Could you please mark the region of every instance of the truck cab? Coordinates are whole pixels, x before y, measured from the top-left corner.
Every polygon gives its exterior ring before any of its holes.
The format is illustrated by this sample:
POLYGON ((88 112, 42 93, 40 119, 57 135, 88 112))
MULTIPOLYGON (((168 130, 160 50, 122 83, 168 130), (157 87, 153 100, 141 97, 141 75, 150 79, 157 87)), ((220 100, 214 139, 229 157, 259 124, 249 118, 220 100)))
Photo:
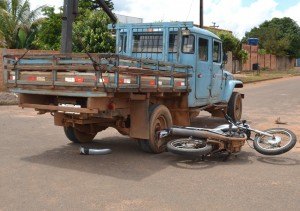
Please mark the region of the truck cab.
POLYGON ((243 87, 243 83, 234 79, 233 75, 224 69, 225 60, 223 62, 224 54, 222 46, 222 42, 218 36, 207 30, 196 27, 192 22, 173 22, 169 23, 152 23, 130 24, 120 24, 108 26, 116 33, 116 53, 137 58, 144 58, 193 66, 192 76, 189 80, 191 91, 188 97, 188 104, 189 108, 199 108, 201 111, 203 107, 215 116, 221 116, 220 109, 228 107, 228 103, 230 103, 229 113, 236 121, 241 118, 242 111, 241 98, 244 96, 233 92, 234 88, 239 88, 243 87), (229 100, 232 96, 236 99, 229 100))

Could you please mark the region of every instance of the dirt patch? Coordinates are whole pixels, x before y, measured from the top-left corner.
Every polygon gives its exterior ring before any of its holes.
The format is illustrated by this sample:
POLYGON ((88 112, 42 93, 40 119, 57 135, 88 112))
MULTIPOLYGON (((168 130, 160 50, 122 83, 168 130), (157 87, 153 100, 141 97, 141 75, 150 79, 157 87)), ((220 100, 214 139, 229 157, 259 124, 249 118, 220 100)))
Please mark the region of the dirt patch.
POLYGON ((16 94, 5 92, 0 92, 0 105, 17 105, 18 103, 18 96, 16 94))

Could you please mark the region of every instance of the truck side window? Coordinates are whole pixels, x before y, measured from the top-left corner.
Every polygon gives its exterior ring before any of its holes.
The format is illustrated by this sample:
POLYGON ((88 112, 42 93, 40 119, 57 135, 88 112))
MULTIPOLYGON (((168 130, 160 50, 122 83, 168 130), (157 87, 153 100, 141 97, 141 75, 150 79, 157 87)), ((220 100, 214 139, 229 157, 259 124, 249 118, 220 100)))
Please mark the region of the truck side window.
POLYGON ((182 41, 182 52, 184 53, 193 54, 195 50, 195 39, 194 35, 190 35, 188 36, 183 36, 182 41))
POLYGON ((127 40, 127 35, 121 35, 120 37, 119 52, 125 52, 126 54, 127 40))
POLYGON ((148 34, 150 35, 134 35, 133 53, 162 53, 163 49, 163 36, 161 35, 152 35, 148 34))
POLYGON ((178 38, 177 34, 170 34, 169 39, 169 53, 177 53, 178 39, 178 38))
POLYGON ((208 41, 207 39, 199 38, 199 59, 202 61, 208 61, 208 41))
POLYGON ((221 43, 219 42, 214 41, 213 52, 213 62, 217 63, 221 63, 221 43))

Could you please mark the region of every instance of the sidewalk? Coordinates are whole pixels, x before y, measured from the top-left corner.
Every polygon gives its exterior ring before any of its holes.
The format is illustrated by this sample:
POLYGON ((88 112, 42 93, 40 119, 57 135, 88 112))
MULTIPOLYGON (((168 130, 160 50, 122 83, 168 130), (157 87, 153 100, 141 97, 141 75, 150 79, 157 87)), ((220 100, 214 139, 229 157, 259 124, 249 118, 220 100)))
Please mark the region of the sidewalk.
POLYGON ((298 67, 292 70, 284 71, 261 71, 258 75, 256 71, 254 72, 248 72, 237 74, 234 75, 235 78, 242 81, 244 83, 251 83, 269 80, 271 80, 283 78, 296 76, 300 76, 300 68, 298 67))

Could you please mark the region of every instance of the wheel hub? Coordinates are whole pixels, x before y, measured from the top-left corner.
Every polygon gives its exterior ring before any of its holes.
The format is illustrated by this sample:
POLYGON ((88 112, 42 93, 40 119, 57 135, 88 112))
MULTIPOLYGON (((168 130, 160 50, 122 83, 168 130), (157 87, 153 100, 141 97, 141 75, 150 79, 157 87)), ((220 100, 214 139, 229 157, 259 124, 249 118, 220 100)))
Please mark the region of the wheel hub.
POLYGON ((278 146, 281 142, 281 137, 277 136, 273 137, 275 138, 270 138, 266 141, 271 145, 274 146, 278 146))

